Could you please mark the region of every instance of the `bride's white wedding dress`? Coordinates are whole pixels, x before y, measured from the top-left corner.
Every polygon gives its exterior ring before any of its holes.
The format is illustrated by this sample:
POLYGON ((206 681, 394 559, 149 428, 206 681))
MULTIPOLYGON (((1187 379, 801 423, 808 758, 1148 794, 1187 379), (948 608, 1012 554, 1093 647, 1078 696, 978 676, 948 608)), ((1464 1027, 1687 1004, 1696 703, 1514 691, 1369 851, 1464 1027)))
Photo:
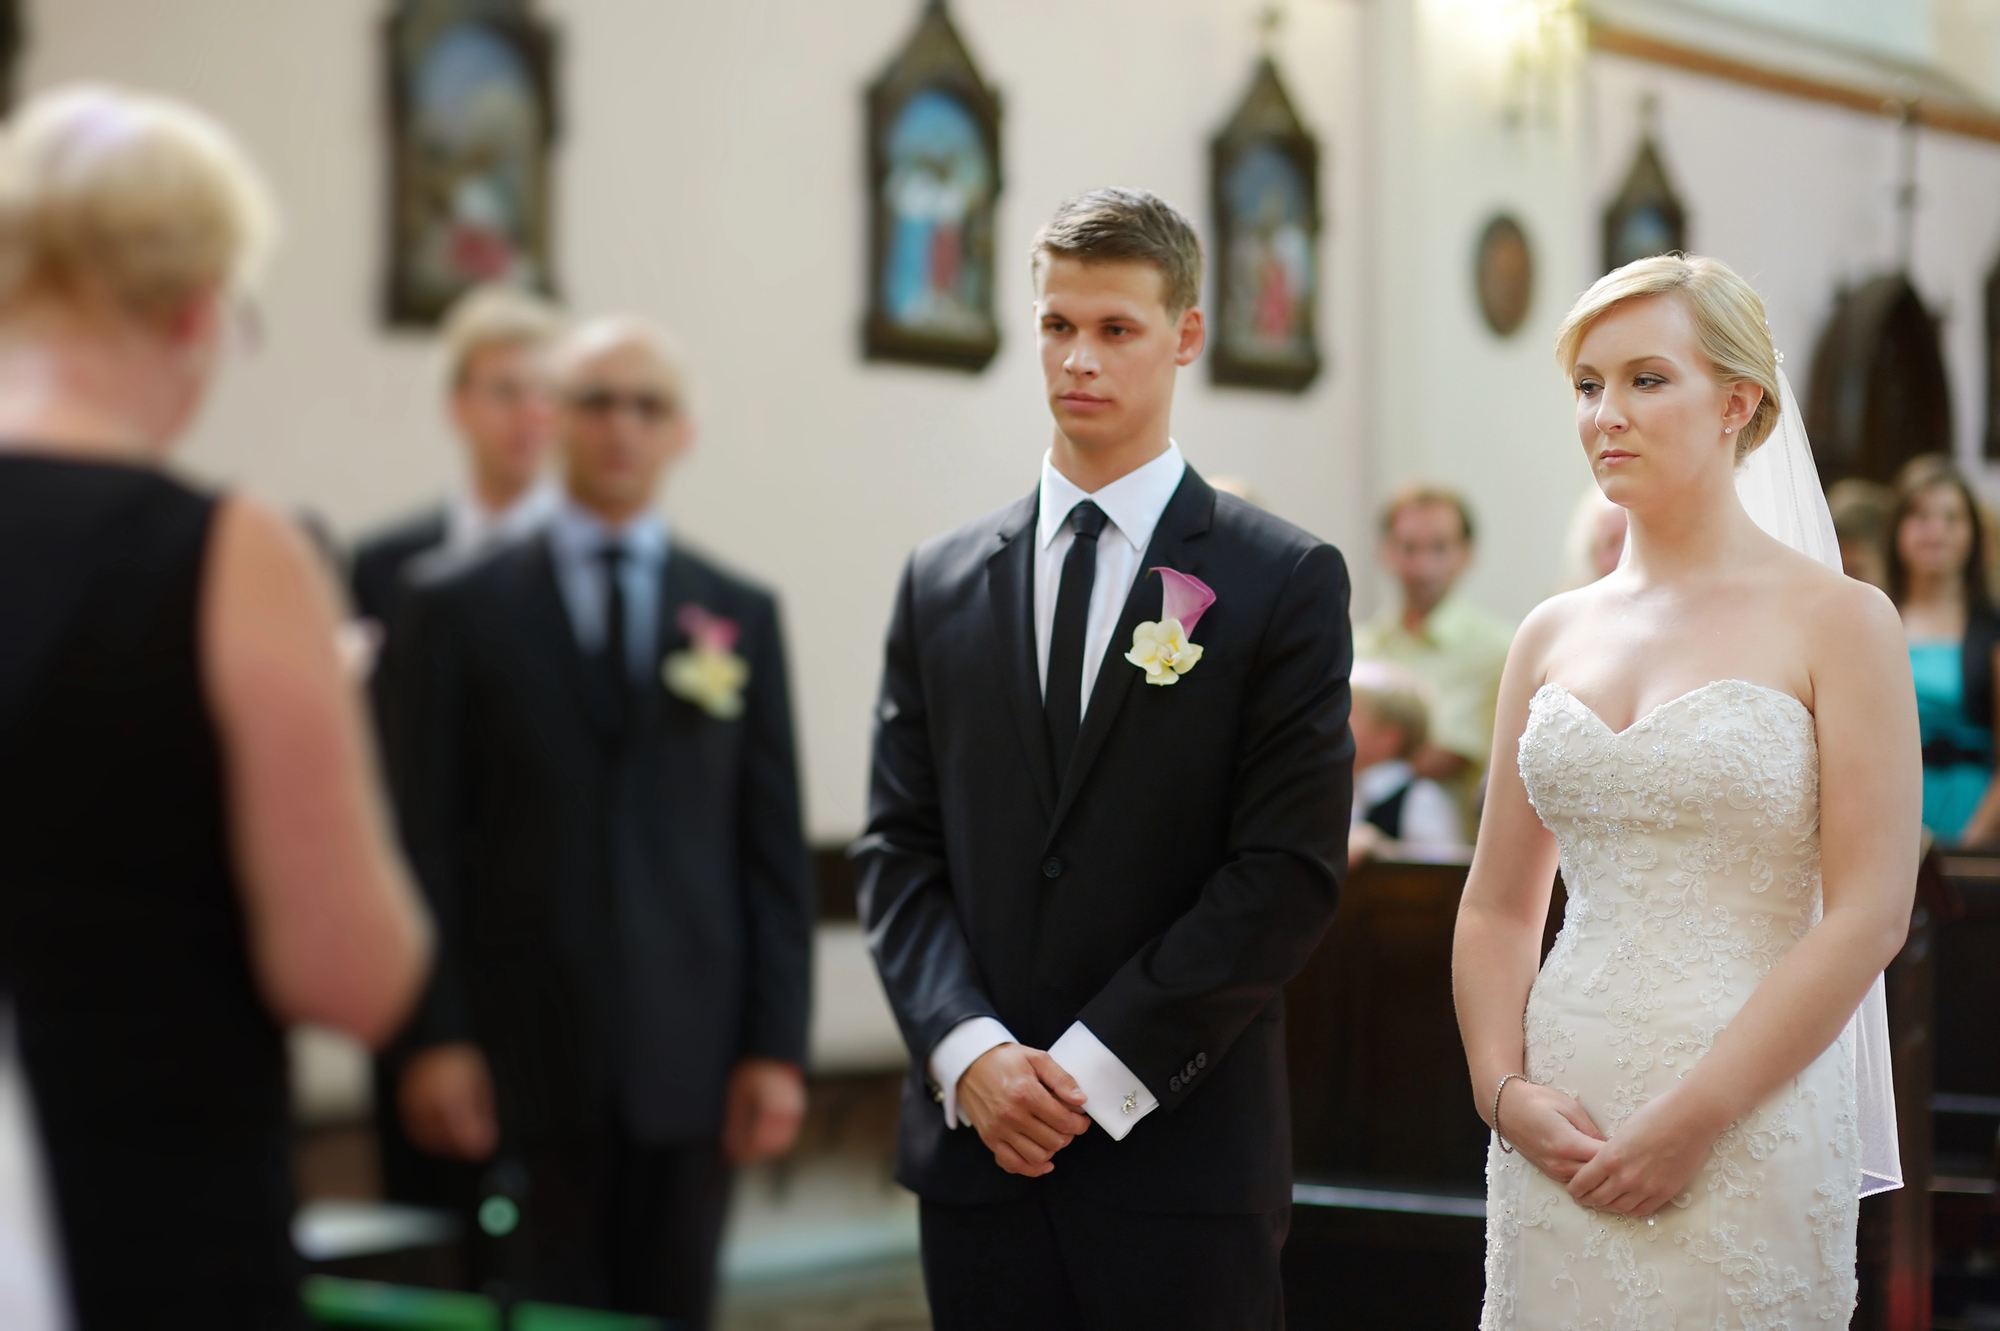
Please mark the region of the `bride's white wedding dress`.
MULTIPOLYGON (((1520 770, 1535 810, 1557 838, 1568 901, 1562 930, 1532 989, 1525 1011, 1526 1075, 1577 1097, 1602 1132, 1612 1134, 1641 1103, 1667 1089, 1698 1060, 1774 965, 1820 918, 1818 755, 1812 714, 1792 695, 1737 680, 1720 680, 1667 702, 1619 733, 1554 683, 1536 693, 1519 747, 1520 770)), ((1853 1026, 1821 1056, 1721 1137, 1684 1192, 1648 1222, 1583 1208, 1521 1156, 1489 1147, 1487 1293, 1481 1331, 1845 1327, 1853 1307, 1860 1162, 1853 1026)))

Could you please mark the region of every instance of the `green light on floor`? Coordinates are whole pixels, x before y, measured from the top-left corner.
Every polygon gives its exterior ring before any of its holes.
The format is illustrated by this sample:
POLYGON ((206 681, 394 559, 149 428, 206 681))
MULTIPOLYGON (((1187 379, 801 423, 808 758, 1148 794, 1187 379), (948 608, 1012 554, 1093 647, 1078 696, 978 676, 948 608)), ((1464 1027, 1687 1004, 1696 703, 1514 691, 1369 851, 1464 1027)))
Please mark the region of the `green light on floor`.
POLYGON ((515 1202, 505 1196, 490 1196, 482 1202, 478 1211, 478 1222, 482 1230, 490 1236, 498 1238, 512 1233, 519 1224, 519 1209, 515 1202))

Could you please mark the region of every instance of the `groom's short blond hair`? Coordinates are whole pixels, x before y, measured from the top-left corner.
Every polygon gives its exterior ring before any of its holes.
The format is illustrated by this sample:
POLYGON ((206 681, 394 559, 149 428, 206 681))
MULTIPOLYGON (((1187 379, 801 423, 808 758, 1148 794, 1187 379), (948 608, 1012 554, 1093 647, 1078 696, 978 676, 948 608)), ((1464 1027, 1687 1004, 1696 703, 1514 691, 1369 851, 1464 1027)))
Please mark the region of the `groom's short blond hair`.
POLYGON ((1611 309, 1630 301, 1656 295, 1676 295, 1683 300, 1693 320, 1700 349, 1724 384, 1753 383, 1763 390, 1762 399, 1738 437, 1737 456, 1739 460, 1763 443, 1777 423, 1781 408, 1777 360, 1762 300, 1748 282, 1721 261, 1706 257, 1672 253, 1636 260, 1601 277, 1578 300, 1557 331, 1556 356, 1565 374, 1573 374, 1587 330, 1611 309))

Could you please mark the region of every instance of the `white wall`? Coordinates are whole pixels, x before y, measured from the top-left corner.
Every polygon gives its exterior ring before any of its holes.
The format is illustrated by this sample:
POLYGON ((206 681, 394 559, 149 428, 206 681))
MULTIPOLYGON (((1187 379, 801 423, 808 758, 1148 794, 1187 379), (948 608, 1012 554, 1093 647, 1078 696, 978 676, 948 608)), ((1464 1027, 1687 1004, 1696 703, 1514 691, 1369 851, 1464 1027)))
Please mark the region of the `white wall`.
MULTIPOLYGON (((982 376, 862 364, 857 351, 865 266, 862 91, 916 22, 919 0, 744 0, 704 5, 637 0, 548 0, 541 7, 561 29, 564 139, 558 150, 557 270, 577 310, 638 310, 675 330, 694 368, 704 441, 668 501, 681 531, 784 596, 814 836, 847 837, 862 820, 868 716, 894 576, 910 545, 1029 490, 1048 431, 1032 349, 1025 249, 1034 228, 1060 198, 1108 182, 1154 187, 1207 225, 1206 143, 1245 88, 1256 51, 1258 0, 957 0, 952 7, 976 57, 1006 98, 999 299, 1007 341, 982 376)), ((380 25, 389 6, 370 0, 42 0, 31 4, 28 88, 88 76, 183 94, 229 120, 271 174, 286 211, 289 236, 267 285, 268 349, 232 372, 185 456, 198 472, 317 508, 350 533, 435 495, 455 471, 425 345, 378 326, 383 198, 380 25)), ((1277 50, 1302 113, 1322 136, 1327 230, 1321 336, 1329 368, 1302 398, 1212 389, 1201 366, 1183 379, 1175 433, 1197 467, 1249 476, 1278 512, 1343 545, 1365 566, 1362 377, 1359 6, 1295 4, 1277 50)))
MULTIPOLYGON (((1420 477, 1448 482, 1470 498, 1479 524, 1479 551, 1465 590, 1492 612, 1518 618, 1552 590, 1560 575, 1562 525, 1588 477, 1570 433, 1568 394, 1550 353, 1554 330, 1586 275, 1580 257, 1589 243, 1576 164, 1578 134, 1572 51, 1505 20, 1503 9, 1473 0, 1378 0, 1368 8, 1373 105, 1374 297, 1379 313, 1373 366, 1375 491, 1383 494, 1402 481, 1420 477), (1529 239, 1535 263, 1533 300, 1523 325, 1507 338, 1492 333, 1479 311, 1474 286, 1475 246, 1489 218, 1502 210, 1517 218, 1529 239), (1549 78, 1517 79, 1510 48, 1519 42, 1550 63, 1549 78)), ((1373 588, 1378 602, 1391 596, 1379 572, 1373 588)))

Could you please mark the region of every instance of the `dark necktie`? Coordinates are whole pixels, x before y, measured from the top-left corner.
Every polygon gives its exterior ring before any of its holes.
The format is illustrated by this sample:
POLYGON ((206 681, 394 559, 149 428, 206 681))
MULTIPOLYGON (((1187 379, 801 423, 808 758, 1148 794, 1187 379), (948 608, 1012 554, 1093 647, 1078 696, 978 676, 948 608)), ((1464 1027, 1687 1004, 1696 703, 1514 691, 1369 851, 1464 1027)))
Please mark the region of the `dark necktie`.
POLYGON ((599 661, 599 669, 613 707, 615 726, 622 731, 625 725, 631 688, 626 649, 626 610, 622 576, 629 554, 623 545, 615 541, 603 547, 597 554, 604 568, 607 589, 604 645, 599 661))
POLYGON ((1044 695, 1045 711, 1058 788, 1064 782, 1080 729, 1085 643, 1099 538, 1107 522, 1106 516, 1092 501, 1080 501, 1068 515, 1075 537, 1064 561, 1050 639, 1044 695))

